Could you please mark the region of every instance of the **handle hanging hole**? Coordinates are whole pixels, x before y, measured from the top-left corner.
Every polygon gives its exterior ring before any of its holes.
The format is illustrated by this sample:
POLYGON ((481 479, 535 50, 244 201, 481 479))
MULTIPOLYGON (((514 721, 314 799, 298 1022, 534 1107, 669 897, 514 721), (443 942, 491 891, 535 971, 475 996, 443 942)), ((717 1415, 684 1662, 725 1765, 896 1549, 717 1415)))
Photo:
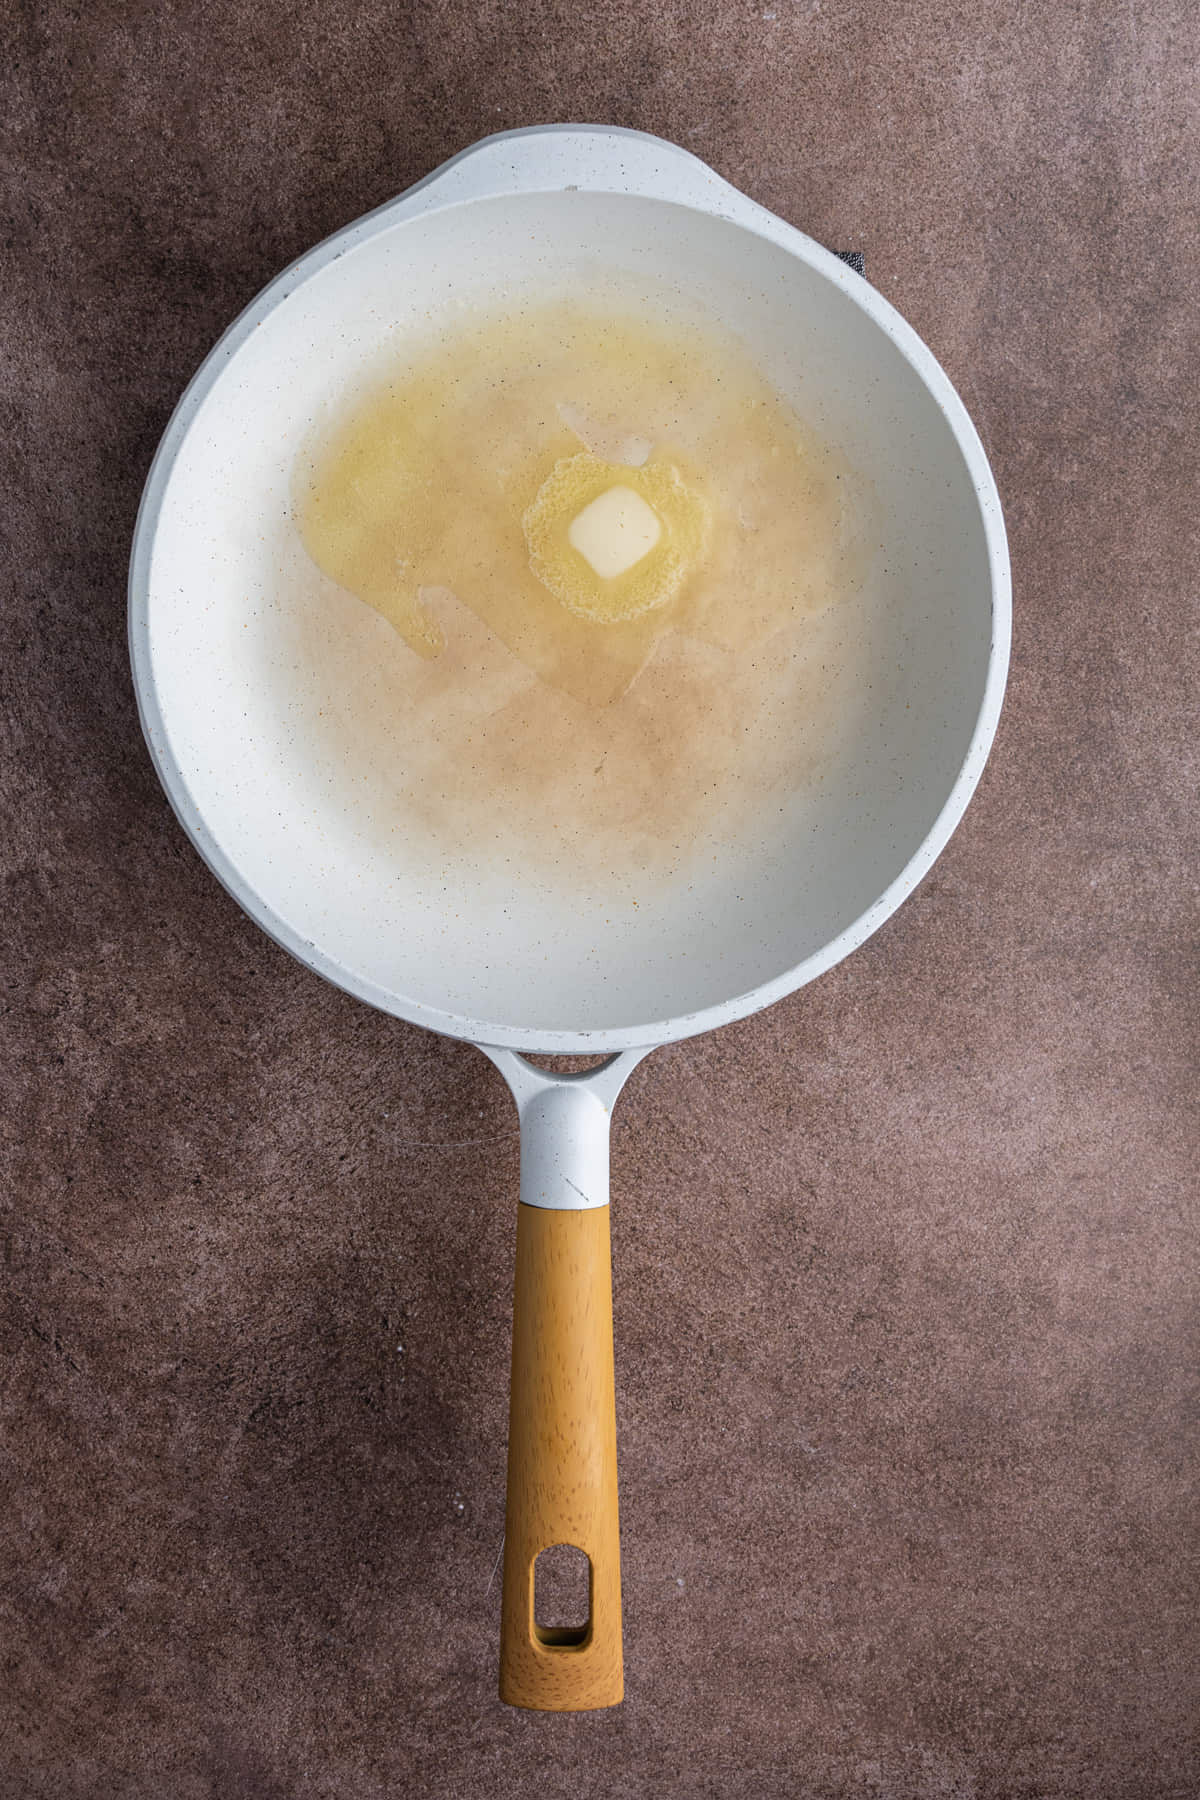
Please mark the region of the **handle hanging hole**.
POLYGON ((581 1647, 587 1639, 591 1630, 592 1568, 590 1558, 577 1546, 561 1543, 545 1548, 534 1562, 534 1635, 540 1644, 557 1648, 581 1647))

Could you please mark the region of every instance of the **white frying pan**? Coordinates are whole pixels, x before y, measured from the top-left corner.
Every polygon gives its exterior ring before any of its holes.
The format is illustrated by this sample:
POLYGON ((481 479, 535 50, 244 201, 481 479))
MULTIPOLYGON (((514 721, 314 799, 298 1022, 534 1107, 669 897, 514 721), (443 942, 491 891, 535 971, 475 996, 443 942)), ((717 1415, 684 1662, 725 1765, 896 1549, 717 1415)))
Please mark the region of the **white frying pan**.
MULTIPOLYGON (((687 152, 647 135, 610 128, 550 126, 488 137, 397 199, 327 240, 278 277, 224 334, 179 402, 148 477, 132 553, 129 632, 141 720, 157 770, 181 823, 214 873, 266 932, 320 974, 380 1009, 483 1048, 505 1075, 520 1108, 522 1145, 501 1646, 501 1697, 535 1709, 578 1709, 613 1704, 623 1695, 608 1225, 609 1113, 630 1070, 648 1049, 753 1013, 825 971, 874 932, 926 873, 963 813, 989 751, 1003 695, 1010 634, 1009 571, 1000 505, 984 452, 960 401, 934 358, 885 300, 829 252, 746 198, 687 152), (598 264, 633 279, 667 280, 739 331, 777 387, 870 478, 878 513, 885 626, 857 722, 763 832, 689 882, 652 886, 634 911, 486 856, 436 860, 371 827, 369 789, 315 723, 315 692, 284 601, 303 557, 288 526, 289 479, 297 445, 324 408, 388 347, 459 303, 545 282, 584 285, 598 264), (544 1629, 534 1618, 534 1560, 555 1543, 575 1544, 591 1559, 590 1618, 576 1630, 544 1629), (610 1054, 604 1067, 576 1077, 544 1073, 518 1051, 610 1054)), ((389 629, 361 606, 344 620, 344 635, 389 629)))

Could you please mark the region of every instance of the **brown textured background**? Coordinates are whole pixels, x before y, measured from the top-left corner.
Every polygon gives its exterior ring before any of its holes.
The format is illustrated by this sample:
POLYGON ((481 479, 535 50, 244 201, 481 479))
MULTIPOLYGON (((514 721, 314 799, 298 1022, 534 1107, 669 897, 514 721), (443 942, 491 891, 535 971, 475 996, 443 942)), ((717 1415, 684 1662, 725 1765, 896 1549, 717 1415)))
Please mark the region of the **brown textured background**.
POLYGON ((1187 0, 1122 5, 917 0, 528 4, 59 3, 6 11, 7 257, 3 281, 5 1018, 0 1617, 0 1793, 4 1800, 374 1800, 405 1795, 930 1800, 1157 1800, 1200 1793, 1195 1454, 1197 1351, 1189 860, 1196 847, 1188 623, 1197 570, 1197 9, 1187 0), (993 759, 966 822, 914 900, 852 960, 765 1016, 651 1058, 622 1101, 614 1149, 616 1297, 629 1697, 616 1713, 553 1719, 506 1711, 494 1699, 516 1139, 502 1083, 478 1053, 372 1014, 293 964, 240 917, 173 824, 139 739, 125 657, 122 585, 139 488, 173 401, 218 331, 285 261, 491 129, 560 118, 629 123, 675 139, 816 238, 866 252, 869 275, 932 344, 978 420, 1006 502, 1017 584, 1013 680, 993 759))

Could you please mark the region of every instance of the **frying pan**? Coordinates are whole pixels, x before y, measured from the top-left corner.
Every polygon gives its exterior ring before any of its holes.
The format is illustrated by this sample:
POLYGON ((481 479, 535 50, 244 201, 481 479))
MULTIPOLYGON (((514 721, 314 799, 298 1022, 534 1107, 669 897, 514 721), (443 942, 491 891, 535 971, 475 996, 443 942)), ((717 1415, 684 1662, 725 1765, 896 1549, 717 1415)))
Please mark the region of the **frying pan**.
POLYGON ((610 1706, 623 1694, 608 1206, 608 1120, 624 1081, 647 1050, 748 1015, 812 980, 864 941, 906 897, 947 842, 978 780, 998 721, 1008 660, 1011 592, 1001 508, 983 448, 945 373, 891 306, 843 262, 739 192, 686 151, 648 135, 605 127, 547 126, 484 138, 395 200, 332 236, 275 279, 219 340, 181 399, 150 470, 133 542, 129 596, 131 655, 142 725, 159 776, 182 825, 213 872, 262 929, 316 972, 379 1009, 479 1046, 504 1074, 518 1105, 522 1135, 500 1659, 501 1698, 535 1710, 610 1706), (370 780, 356 781, 352 748, 320 735, 321 685, 347 678, 341 655, 382 656, 384 623, 346 595, 316 659, 300 652, 286 596, 307 577, 287 517, 295 448, 334 397, 429 320, 539 284, 583 288, 597 269, 667 283, 742 334, 770 379, 870 480, 879 539, 876 655, 850 729, 771 817, 686 882, 652 884, 635 910, 487 853, 431 858, 373 820, 370 780), (534 1561, 560 1542, 584 1551, 590 1563, 588 1620, 577 1629, 547 1629, 534 1618, 534 1561), (520 1054, 603 1054, 600 1067, 572 1076, 540 1068, 520 1054))

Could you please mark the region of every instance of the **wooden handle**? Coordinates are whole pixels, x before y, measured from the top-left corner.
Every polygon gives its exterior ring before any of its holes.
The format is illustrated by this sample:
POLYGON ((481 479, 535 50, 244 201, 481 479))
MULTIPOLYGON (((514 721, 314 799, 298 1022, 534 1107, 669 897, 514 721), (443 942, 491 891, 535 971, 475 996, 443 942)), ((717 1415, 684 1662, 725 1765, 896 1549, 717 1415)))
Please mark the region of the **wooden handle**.
POLYGON ((623 1698, 623 1677, 609 1219, 609 1206, 568 1211, 520 1204, 518 1211, 500 1662, 500 1697, 510 1704, 538 1710, 582 1710, 615 1705, 623 1698), (539 1629, 534 1617, 534 1564, 541 1551, 558 1544, 576 1545, 590 1560, 590 1616, 583 1633, 539 1629))

